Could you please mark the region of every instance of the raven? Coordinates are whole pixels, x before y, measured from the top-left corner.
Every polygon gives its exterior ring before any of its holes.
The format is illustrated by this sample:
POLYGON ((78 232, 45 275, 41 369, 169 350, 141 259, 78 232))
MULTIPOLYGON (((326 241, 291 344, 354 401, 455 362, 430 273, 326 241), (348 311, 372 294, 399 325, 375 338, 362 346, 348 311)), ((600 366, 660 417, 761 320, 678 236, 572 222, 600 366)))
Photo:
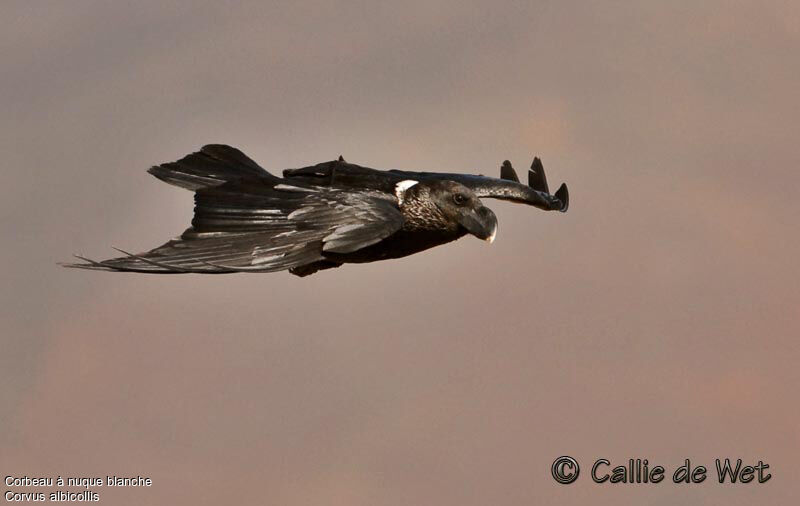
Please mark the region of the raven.
POLYGON ((294 275, 303 276, 347 263, 362 263, 402 257, 453 241, 468 233, 492 243, 497 229, 496 215, 481 203, 480 197, 504 199, 527 204, 546 210, 567 211, 568 189, 564 183, 554 195, 550 194, 541 161, 536 157, 529 173, 529 186, 521 184, 509 161, 503 162, 500 179, 472 175, 373 169, 348 163, 342 158, 308 167, 283 170, 283 178, 272 175, 236 148, 218 144, 208 146, 177 161, 152 167, 147 171, 163 181, 195 192, 195 208, 191 227, 178 237, 148 252, 135 254, 119 250, 125 256, 97 262, 77 255, 84 263, 63 264, 68 267, 100 270, 151 273, 213 273, 290 271, 294 275))

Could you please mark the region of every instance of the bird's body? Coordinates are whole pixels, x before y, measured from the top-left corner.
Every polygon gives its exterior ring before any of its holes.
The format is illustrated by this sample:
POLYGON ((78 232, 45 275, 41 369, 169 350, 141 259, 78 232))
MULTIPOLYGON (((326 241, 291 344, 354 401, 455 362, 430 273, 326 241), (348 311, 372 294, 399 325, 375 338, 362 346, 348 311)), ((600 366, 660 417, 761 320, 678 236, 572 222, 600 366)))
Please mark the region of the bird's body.
POLYGON ((494 239, 497 224, 494 214, 477 197, 501 198, 526 203, 549 210, 566 210, 567 196, 565 185, 553 197, 547 190, 543 170, 531 176, 530 186, 521 185, 509 165, 503 165, 503 180, 469 175, 377 170, 350 164, 341 159, 300 169, 287 169, 281 179, 267 172, 238 150, 225 145, 208 145, 176 162, 153 167, 148 171, 165 182, 195 191, 195 212, 191 227, 180 236, 153 250, 136 255, 125 252, 125 256, 100 262, 84 259, 86 263, 67 266, 101 270, 155 273, 212 273, 289 271, 300 276, 349 263, 362 263, 402 257, 455 240, 468 233, 490 241, 494 239))

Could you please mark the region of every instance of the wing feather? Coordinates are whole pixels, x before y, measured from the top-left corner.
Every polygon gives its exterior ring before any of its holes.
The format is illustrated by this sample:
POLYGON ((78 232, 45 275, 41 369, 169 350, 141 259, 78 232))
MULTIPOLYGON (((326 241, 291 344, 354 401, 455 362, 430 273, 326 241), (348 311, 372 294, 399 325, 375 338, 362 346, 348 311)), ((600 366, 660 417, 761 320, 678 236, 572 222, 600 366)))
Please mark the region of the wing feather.
POLYGON ((122 251, 125 256, 100 262, 88 260, 86 264, 73 264, 69 266, 93 269, 160 273, 184 273, 270 272, 295 268, 324 259, 324 252, 348 253, 376 243, 399 230, 403 222, 402 214, 389 196, 373 191, 357 192, 315 187, 292 189, 234 183, 197 190, 195 197, 195 215, 191 227, 179 237, 145 253, 133 254, 122 251))

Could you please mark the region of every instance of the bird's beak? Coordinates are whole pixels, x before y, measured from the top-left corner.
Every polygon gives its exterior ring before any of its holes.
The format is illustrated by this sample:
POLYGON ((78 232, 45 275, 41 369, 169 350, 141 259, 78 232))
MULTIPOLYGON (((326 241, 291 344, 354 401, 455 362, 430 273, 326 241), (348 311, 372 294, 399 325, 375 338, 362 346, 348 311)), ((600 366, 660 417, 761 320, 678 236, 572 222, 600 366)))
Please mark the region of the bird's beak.
POLYGON ((471 209, 461 214, 459 218, 459 223, 471 234, 490 243, 493 243, 497 230, 497 219, 494 213, 487 207, 482 206, 476 209, 471 209))

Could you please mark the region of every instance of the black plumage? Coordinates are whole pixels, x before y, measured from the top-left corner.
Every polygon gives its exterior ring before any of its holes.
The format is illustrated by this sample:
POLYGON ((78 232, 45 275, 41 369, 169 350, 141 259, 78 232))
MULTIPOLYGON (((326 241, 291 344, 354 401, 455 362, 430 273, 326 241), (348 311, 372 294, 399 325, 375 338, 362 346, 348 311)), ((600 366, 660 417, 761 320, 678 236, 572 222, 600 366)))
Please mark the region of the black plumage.
POLYGON ((567 211, 568 195, 565 184, 553 195, 549 194, 541 162, 536 158, 529 174, 529 186, 522 185, 509 162, 503 162, 500 179, 460 174, 378 170, 347 163, 343 158, 309 167, 285 170, 282 178, 272 175, 238 150, 224 145, 208 145, 178 161, 152 167, 149 172, 163 181, 195 192, 195 210, 192 225, 180 236, 146 253, 132 254, 120 250, 124 256, 99 262, 80 257, 84 262, 65 266, 99 270, 153 273, 212 273, 289 271, 301 276, 348 263, 361 263, 406 256, 471 234, 489 241, 494 239, 497 223, 494 213, 480 202, 480 197, 496 198, 529 204, 547 210, 567 211))

